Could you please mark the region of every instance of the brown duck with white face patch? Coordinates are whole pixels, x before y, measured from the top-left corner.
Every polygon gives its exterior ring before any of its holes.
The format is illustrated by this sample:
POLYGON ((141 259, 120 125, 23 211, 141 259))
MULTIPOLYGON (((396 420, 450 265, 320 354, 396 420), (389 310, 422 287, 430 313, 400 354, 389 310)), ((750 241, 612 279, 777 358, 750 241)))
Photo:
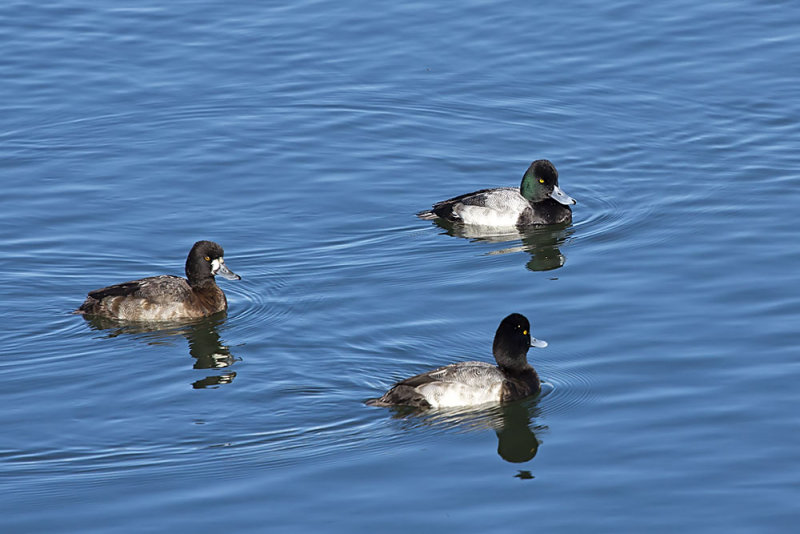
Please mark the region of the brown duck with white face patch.
POLYGON ((222 246, 210 241, 198 241, 194 245, 188 255, 185 266, 186 278, 169 275, 155 276, 117 284, 89 292, 88 297, 75 313, 129 321, 171 321, 208 316, 227 309, 227 300, 223 292, 216 284, 215 276, 219 275, 232 280, 238 280, 242 278, 229 270, 224 261, 222 246))

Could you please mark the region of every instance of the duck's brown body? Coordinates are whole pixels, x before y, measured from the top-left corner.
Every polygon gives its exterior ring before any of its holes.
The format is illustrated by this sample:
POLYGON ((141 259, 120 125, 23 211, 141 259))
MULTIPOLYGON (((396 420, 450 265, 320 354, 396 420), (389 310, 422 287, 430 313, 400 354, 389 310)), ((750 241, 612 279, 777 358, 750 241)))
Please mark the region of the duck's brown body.
POLYGON ((211 278, 208 283, 198 287, 192 287, 185 278, 168 275, 162 275, 123 283, 92 291, 77 311, 84 314, 101 316, 132 321, 165 321, 204 317, 227 309, 227 300, 223 292, 211 278))
POLYGON ((208 316, 227 309, 227 300, 223 292, 216 284, 215 277, 218 274, 230 279, 241 279, 225 266, 222 247, 210 241, 198 241, 191 250, 186 261, 186 278, 169 275, 155 276, 113 285, 90 292, 82 305, 78 308, 77 313, 127 321, 170 321, 208 316))

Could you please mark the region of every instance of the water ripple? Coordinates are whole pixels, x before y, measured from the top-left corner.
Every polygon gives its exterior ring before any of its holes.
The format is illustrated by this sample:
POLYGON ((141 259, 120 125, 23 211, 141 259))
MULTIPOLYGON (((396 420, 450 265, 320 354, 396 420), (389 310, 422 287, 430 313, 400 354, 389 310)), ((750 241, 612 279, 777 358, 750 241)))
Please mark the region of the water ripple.
POLYGON ((549 363, 540 366, 540 375, 543 375, 543 392, 541 400, 541 407, 545 414, 552 415, 564 413, 591 400, 596 394, 593 383, 586 375, 563 365, 553 365, 549 363))

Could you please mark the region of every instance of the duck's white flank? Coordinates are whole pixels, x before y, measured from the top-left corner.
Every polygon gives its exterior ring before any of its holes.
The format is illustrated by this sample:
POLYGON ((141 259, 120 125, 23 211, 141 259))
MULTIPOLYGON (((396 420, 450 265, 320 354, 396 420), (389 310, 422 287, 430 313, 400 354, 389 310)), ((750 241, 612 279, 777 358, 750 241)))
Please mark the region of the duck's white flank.
POLYGON ((487 362, 463 362, 447 366, 429 374, 435 380, 417 387, 417 391, 424 396, 431 407, 440 408, 476 405, 499 402, 505 377, 497 367, 487 362))
POLYGON ((512 188, 498 188, 479 195, 481 205, 460 202, 454 206, 453 211, 461 220, 465 224, 499 227, 513 227, 517 224, 520 214, 530 207, 530 203, 520 194, 518 189, 512 188))

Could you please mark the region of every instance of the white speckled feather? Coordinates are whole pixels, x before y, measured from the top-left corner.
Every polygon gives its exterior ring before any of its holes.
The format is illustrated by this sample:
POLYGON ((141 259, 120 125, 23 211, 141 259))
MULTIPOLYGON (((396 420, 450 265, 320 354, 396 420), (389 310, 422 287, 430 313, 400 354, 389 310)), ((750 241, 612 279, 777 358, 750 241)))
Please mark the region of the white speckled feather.
POLYGON ((476 405, 500 401, 501 392, 505 377, 497 367, 485 362, 472 361, 453 364, 425 374, 431 381, 417 387, 417 391, 424 396, 428 403, 434 408, 476 405))
POLYGON ((512 188, 496 188, 461 199, 453 208, 453 213, 459 217, 463 223, 467 224, 500 227, 512 227, 516 225, 520 215, 530 207, 530 203, 521 195, 518 189, 512 188))

